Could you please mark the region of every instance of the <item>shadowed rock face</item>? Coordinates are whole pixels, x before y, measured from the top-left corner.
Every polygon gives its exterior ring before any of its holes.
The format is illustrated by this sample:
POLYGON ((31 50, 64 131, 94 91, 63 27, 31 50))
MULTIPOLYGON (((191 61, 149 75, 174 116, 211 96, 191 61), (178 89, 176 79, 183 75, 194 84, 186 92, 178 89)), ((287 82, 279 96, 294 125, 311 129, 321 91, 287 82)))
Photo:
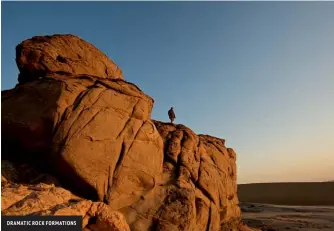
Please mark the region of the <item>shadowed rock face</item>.
POLYGON ((43 77, 49 73, 57 73, 65 75, 70 75, 74 76, 83 74, 99 76, 101 78, 105 78, 114 79, 119 78, 123 79, 121 69, 103 53, 91 44, 74 35, 54 35, 52 36, 36 36, 30 39, 24 41, 16 47, 16 60, 20 73, 18 79, 19 83, 24 83, 43 77))
POLYGON ((82 216, 83 220, 83 230, 103 230, 126 231, 131 231, 123 215, 119 212, 113 211, 105 204, 101 202, 95 202, 81 198, 73 194, 69 191, 59 186, 58 182, 53 180, 52 176, 46 174, 42 174, 34 169, 27 165, 20 165, 14 164, 8 161, 2 161, 1 198, 2 202, 1 205, 2 215, 6 216, 27 215, 35 215, 54 216, 69 215, 82 216))
MULTIPOLYGON (((21 71, 20 76, 30 81, 24 81, 14 89, 2 92, 2 134, 3 158, 17 162, 29 163, 44 171, 52 173, 64 187, 81 197, 101 204, 116 215, 116 219, 124 219, 132 231, 156 230, 165 231, 198 231, 239 230, 240 220, 240 210, 238 204, 236 180, 236 155, 233 150, 225 147, 224 140, 206 135, 197 135, 190 129, 182 125, 176 125, 150 120, 154 100, 142 92, 138 87, 119 78, 111 78, 97 72, 93 74, 63 73, 51 68, 42 80, 33 78, 39 67, 22 71, 23 67, 18 64, 21 71)), ((58 202, 67 204, 62 214, 76 206, 65 202, 58 202)), ((35 212, 42 214, 53 214, 54 210, 45 213, 39 207, 35 212)), ((34 63, 33 59, 25 58, 22 65, 34 63)), ((58 35, 56 40, 67 41, 68 35, 62 36, 58 35)), ((53 39, 54 37, 37 37, 41 41, 53 39)), ((101 226, 92 230, 104 230, 102 217, 101 226)), ((5 209, 7 214, 13 214, 9 207, 5 209)), ((21 210, 21 214, 29 214, 33 212, 21 210)), ((66 63, 74 70, 76 64, 66 63)), ((8 177, 9 167, 2 176, 8 177)), ((39 53, 44 53, 43 47, 37 49, 39 53)), ((55 44, 52 49, 59 50, 55 44)), ((22 59, 22 54, 16 58, 22 59)), ((89 58, 83 56, 84 61, 89 58)), ((82 202, 86 206, 88 202, 82 202)))

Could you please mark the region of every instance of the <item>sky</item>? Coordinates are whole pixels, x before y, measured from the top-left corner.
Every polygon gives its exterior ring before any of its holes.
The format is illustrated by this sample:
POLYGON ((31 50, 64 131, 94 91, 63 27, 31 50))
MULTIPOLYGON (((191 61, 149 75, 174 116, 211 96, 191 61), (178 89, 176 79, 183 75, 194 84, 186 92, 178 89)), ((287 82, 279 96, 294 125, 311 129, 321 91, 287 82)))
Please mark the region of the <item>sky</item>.
POLYGON ((1 90, 13 88, 17 82, 18 70, 15 63, 15 46, 22 41, 36 35, 44 35, 70 33, 77 35, 99 48, 122 68, 126 80, 134 83, 156 100, 151 118, 168 122, 167 110, 173 105, 176 115, 176 123, 184 124, 197 133, 208 134, 226 139, 226 147, 232 147, 237 153, 237 165, 238 183, 309 181, 325 181, 334 179, 334 2, 68 2, 2 2, 1 53, 1 90))

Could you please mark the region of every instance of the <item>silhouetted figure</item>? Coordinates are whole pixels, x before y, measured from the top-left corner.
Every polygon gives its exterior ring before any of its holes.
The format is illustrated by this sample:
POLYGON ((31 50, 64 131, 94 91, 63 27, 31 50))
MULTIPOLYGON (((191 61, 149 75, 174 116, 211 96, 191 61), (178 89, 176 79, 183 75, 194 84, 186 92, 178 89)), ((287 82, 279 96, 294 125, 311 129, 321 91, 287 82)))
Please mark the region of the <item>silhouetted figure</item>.
POLYGON ((169 118, 171 121, 172 124, 175 118, 176 118, 175 115, 173 108, 172 106, 168 112, 169 118))

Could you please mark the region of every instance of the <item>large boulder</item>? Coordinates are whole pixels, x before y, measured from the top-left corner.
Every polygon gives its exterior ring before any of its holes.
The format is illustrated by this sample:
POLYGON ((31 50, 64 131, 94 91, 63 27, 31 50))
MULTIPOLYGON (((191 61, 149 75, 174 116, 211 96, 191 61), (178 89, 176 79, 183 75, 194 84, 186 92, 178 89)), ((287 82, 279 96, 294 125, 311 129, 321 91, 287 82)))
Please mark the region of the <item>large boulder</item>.
MULTIPOLYGON (((119 78, 113 78, 103 75, 68 73, 51 69, 43 78, 30 78, 36 75, 37 68, 21 70, 21 77, 30 81, 24 81, 13 89, 2 92, 2 158, 21 163, 29 163, 42 170, 53 174, 62 186, 82 198, 100 203, 111 211, 114 221, 122 226, 124 218, 132 231, 146 231, 150 230, 169 231, 217 231, 238 230, 241 216, 238 202, 236 180, 236 154, 232 149, 226 148, 224 140, 206 135, 198 135, 185 126, 150 120, 154 100, 142 92, 138 87, 119 78)), ((53 203, 66 203, 65 209, 60 214, 69 213, 81 206, 85 207, 87 203, 68 206, 69 201, 53 203)), ((97 230, 109 229, 103 225, 108 216, 101 216, 92 229, 97 230)), ((21 213, 13 208, 5 208, 6 214, 21 213)), ((42 214, 54 214, 54 210, 44 209, 42 214)), ((20 178, 20 174, 10 174, 12 179, 20 178)), ((19 197, 26 196, 24 190, 17 193, 19 197)), ((34 63, 28 58, 22 63, 34 63)), ((6 172, 14 170, 9 165, 6 172)))
POLYGON ((49 73, 57 73, 74 76, 82 74, 94 75, 103 78, 108 78, 112 79, 117 78, 123 78, 121 69, 117 65, 98 49, 91 44, 76 36, 68 34, 69 35, 36 36, 21 43, 16 47, 16 61, 20 72, 18 80, 20 84, 43 77, 49 73))
POLYGON ((66 79, 49 78, 20 85, 13 90, 4 92, 2 98, 2 133, 6 134, 4 138, 5 148, 4 157, 13 160, 17 159, 43 166, 47 170, 51 170, 69 184, 76 181, 76 190, 83 192, 88 198, 116 203, 121 206, 139 198, 143 194, 154 186, 155 176, 161 172, 163 157, 162 139, 154 125, 149 119, 153 104, 153 100, 142 92, 134 85, 119 79, 108 80, 84 75, 66 79))

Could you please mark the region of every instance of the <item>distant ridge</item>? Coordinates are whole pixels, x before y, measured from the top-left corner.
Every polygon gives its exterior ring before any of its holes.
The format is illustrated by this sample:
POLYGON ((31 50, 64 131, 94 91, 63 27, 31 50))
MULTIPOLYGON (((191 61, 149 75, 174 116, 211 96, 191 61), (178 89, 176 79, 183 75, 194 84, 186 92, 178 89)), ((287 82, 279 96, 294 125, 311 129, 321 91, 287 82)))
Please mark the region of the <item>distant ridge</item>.
POLYGON ((246 184, 238 184, 238 197, 240 202, 257 203, 269 204, 286 205, 315 205, 319 206, 322 205, 327 206, 334 205, 334 199, 333 195, 334 189, 334 181, 328 181, 324 182, 298 182, 276 183, 268 183, 246 184))

